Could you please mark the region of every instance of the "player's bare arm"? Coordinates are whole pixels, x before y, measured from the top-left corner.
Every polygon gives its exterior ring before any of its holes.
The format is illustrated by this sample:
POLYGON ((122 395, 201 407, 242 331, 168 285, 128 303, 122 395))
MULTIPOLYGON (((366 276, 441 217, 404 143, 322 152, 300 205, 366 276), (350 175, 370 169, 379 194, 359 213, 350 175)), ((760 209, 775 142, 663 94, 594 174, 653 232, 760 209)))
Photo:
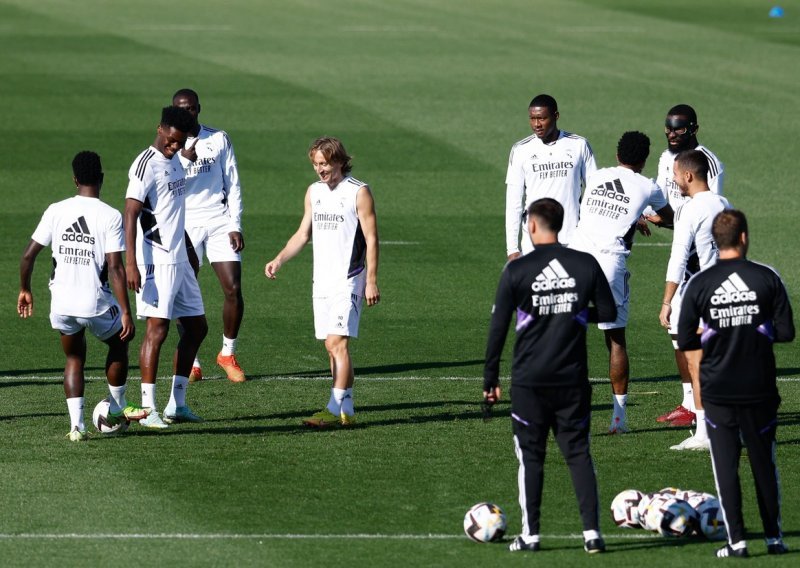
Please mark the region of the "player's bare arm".
POLYGON ((669 321, 672 310, 671 306, 671 302, 678 288, 678 283, 669 281, 666 281, 663 299, 659 317, 660 324, 665 328, 669 329, 669 321))
POLYGON ((135 199, 127 198, 125 207, 124 220, 126 251, 126 262, 125 266, 127 287, 130 290, 138 292, 141 288, 141 276, 138 267, 136 256, 136 241, 137 235, 138 219, 143 207, 143 203, 135 199))
POLYGON ((128 296, 126 273, 123 262, 121 252, 118 251, 106 254, 106 260, 108 268, 108 273, 109 283, 112 289, 114 295, 121 309, 121 318, 122 328, 120 332, 120 339, 123 341, 129 341, 133 339, 135 335, 135 325, 131 313, 131 309, 128 296))
POLYGON ((367 249, 366 253, 367 273, 365 295, 368 306, 372 306, 380 302, 380 293, 377 282, 379 258, 379 242, 374 200, 369 187, 365 185, 358 190, 356 201, 357 213, 365 240, 367 249))
POLYGON ((292 236, 284 247, 273 260, 267 263, 265 267, 265 276, 270 279, 276 279, 276 274, 283 264, 298 254, 310 240, 312 231, 310 190, 310 186, 306 193, 304 204, 304 214, 298 229, 292 236))
POLYGON ((31 279, 36 257, 43 250, 44 246, 37 242, 31 239, 23 253, 20 263, 20 290, 18 298, 17 311, 20 317, 27 318, 33 316, 33 298, 31 290, 31 279))

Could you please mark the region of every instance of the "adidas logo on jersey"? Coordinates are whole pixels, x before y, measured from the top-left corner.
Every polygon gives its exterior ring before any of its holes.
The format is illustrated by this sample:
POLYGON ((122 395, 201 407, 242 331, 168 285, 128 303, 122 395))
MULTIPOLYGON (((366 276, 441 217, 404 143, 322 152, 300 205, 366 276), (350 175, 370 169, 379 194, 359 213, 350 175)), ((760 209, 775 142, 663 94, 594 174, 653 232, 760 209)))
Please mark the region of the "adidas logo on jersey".
POLYGON ((575 279, 571 277, 557 259, 552 259, 549 263, 535 279, 531 285, 531 289, 536 292, 558 289, 573 288, 576 284, 575 279))
POLYGON ((741 278, 738 274, 734 272, 716 289, 710 301, 713 305, 717 305, 738 302, 753 301, 757 300, 757 294, 749 289, 745 282, 741 278))
POLYGON ((95 239, 90 233, 89 229, 84 216, 80 216, 77 221, 72 224, 72 226, 67 228, 62 236, 63 241, 89 244, 90 245, 94 245, 95 239))
POLYGON ((630 202, 630 198, 625 195, 620 179, 616 179, 611 182, 607 182, 598 186, 590 191, 590 195, 601 197, 606 197, 626 204, 630 202))

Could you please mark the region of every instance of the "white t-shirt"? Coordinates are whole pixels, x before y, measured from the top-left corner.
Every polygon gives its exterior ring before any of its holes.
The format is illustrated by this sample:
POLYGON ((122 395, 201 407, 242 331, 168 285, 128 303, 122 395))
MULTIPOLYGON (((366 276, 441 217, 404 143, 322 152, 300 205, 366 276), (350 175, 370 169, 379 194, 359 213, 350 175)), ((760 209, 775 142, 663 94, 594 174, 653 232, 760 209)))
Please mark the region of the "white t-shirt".
MULTIPOLYGON (((672 166, 677 155, 668 149, 661 154, 659 161, 656 181, 675 212, 683 204, 690 199, 681 195, 679 187, 674 182, 672 166)), ((698 145, 695 149, 703 153, 708 159, 709 166, 707 183, 713 193, 723 195, 724 169, 723 165, 713 153, 702 145, 698 145)))
POLYGON ((184 169, 187 185, 187 191, 185 200, 186 214, 185 227, 190 228, 207 226, 209 222, 218 220, 222 216, 230 219, 228 232, 241 232, 241 220, 242 210, 241 189, 236 159, 231 141, 225 132, 200 125, 200 130, 197 138, 187 138, 186 147, 190 147, 196 139, 195 152, 199 158, 193 163, 182 156, 178 156, 184 169))
POLYGON ((312 218, 313 262, 313 296, 318 298, 346 292, 359 294, 363 296, 366 282, 366 243, 357 214, 357 191, 366 184, 348 175, 333 190, 324 182, 316 182, 310 186, 310 195, 312 218))
POLYGON ((648 205, 658 211, 667 205, 667 201, 660 189, 653 180, 645 177, 626 167, 618 166, 598 170, 587 177, 586 186, 580 208, 580 219, 569 246, 580 250, 629 255, 630 252, 623 239, 648 205))
POLYGON ((44 246, 50 245, 52 250, 53 268, 49 285, 51 296, 51 313, 61 315, 77 317, 92 317, 102 314, 117 303, 108 284, 106 254, 125 250, 121 213, 96 198, 75 196, 48 206, 32 236, 33 240, 44 246))
POLYGON ((139 229, 137 233, 137 261, 138 265, 157 264, 175 264, 188 261, 185 243, 185 210, 184 206, 186 187, 184 171, 177 154, 168 160, 160 151, 151 146, 140 154, 134 161, 129 171, 129 183, 125 198, 131 198, 144 203, 139 218, 139 229))
POLYGON ((506 179, 506 238, 507 254, 518 252, 522 214, 533 201, 546 197, 555 198, 564 208, 564 222, 559 235, 559 242, 569 243, 571 235, 578 222, 579 206, 582 184, 588 175, 594 172, 597 168, 591 147, 585 138, 561 130, 556 140, 547 145, 534 135, 517 142, 511 149, 506 179))
POLYGON ((711 227, 715 216, 724 209, 730 209, 731 205, 725 197, 708 191, 702 191, 691 198, 675 212, 675 216, 673 240, 666 276, 666 281, 677 283, 683 282, 686 276, 690 276, 697 271, 687 267, 688 258, 696 252, 699 262, 699 271, 715 264, 718 258, 718 251, 711 233, 711 227))

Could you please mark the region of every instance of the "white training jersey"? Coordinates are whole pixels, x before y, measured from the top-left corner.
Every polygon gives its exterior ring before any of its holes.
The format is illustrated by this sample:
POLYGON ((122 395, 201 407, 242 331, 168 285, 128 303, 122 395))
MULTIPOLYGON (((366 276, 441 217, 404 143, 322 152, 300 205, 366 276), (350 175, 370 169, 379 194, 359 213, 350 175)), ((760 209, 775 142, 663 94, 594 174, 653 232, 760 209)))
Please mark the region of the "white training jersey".
POLYGON ((506 179, 506 245, 508 254, 519 251, 520 230, 523 213, 533 201, 546 197, 555 198, 564 208, 564 222, 559 235, 559 242, 568 243, 578 220, 581 190, 587 176, 597 169, 592 149, 584 137, 561 130, 556 140, 548 145, 534 135, 517 142, 511 149, 506 179))
POLYGON ((333 190, 325 182, 316 182, 309 187, 312 219, 313 257, 313 297, 325 297, 344 292, 364 294, 366 279, 366 243, 357 214, 357 192, 366 184, 348 175, 333 190))
MULTIPOLYGON (((672 168, 676 154, 667 149, 661 155, 659 161, 656 181, 675 212, 683 204, 690 199, 681 195, 680 189, 674 181, 672 168)), ((702 145, 698 145, 695 149, 701 152, 706 156, 709 166, 707 183, 713 193, 723 195, 724 169, 723 165, 713 153, 702 145)))
POLYGON ((44 246, 51 245, 53 265, 49 286, 51 294, 51 313, 61 315, 77 317, 92 317, 102 314, 117 303, 108 284, 106 253, 125 251, 121 213, 96 198, 75 196, 48 206, 32 236, 33 240, 44 246))
POLYGON ((648 205, 657 211, 667 206, 667 200, 655 182, 626 167, 617 166, 598 170, 587 177, 586 186, 580 208, 580 218, 577 227, 569 244, 573 248, 589 252, 616 253, 628 256, 631 252, 623 239, 648 205))
POLYGON ((671 252, 667 270, 666 281, 680 283, 692 275, 715 264, 718 258, 718 251, 711 232, 711 226, 716 215, 724 209, 730 209, 731 205, 725 197, 708 191, 701 191, 691 198, 675 212, 674 231, 671 252), (698 266, 691 266, 689 260, 693 253, 697 255, 698 266))
POLYGON ((179 155, 186 177, 187 189, 185 201, 186 213, 185 227, 191 228, 208 226, 209 222, 225 217, 230 218, 229 231, 241 232, 242 200, 237 163, 231 141, 225 132, 200 125, 199 136, 187 138, 186 147, 190 147, 196 140, 195 149, 198 158, 194 163, 179 155))
POLYGON ((177 153, 169 160, 158 150, 151 146, 140 154, 134 161, 129 171, 129 183, 125 198, 131 198, 144 203, 139 218, 139 229, 137 233, 137 261, 138 265, 159 264, 175 264, 188 261, 188 257, 185 242, 185 211, 184 206, 186 186, 184 171, 177 153))

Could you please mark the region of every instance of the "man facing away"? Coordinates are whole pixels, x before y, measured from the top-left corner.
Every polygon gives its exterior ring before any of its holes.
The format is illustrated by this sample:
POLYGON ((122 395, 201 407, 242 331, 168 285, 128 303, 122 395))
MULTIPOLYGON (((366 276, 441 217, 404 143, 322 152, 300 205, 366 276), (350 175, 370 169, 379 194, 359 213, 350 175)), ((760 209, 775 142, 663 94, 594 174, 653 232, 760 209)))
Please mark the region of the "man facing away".
MULTIPOLYGON (((244 313, 244 302, 241 289, 241 253, 245 244, 241 226, 242 202, 238 168, 233 146, 226 132, 196 122, 191 130, 179 157, 185 171, 187 187, 185 201, 186 218, 185 228, 195 249, 200 266, 206 254, 224 293, 222 347, 216 360, 231 382, 244 382, 246 377, 235 356, 238 336, 244 313)), ((182 89, 173 94, 172 105, 185 109, 197 120, 201 107, 198 94, 191 89, 182 89)), ((201 363, 196 356, 189 378, 191 383, 202 379, 201 363)))
POLYGON ((313 142, 308 154, 319 180, 306 190, 304 212, 299 228, 276 257, 265 266, 265 276, 273 280, 284 263, 298 254, 313 236, 313 307, 316 338, 324 341, 328 353, 333 384, 327 406, 302 422, 308 426, 321 428, 338 425, 347 426, 355 423, 353 395, 354 372, 349 349, 349 339, 357 337, 363 301, 372 306, 381 301, 377 282, 379 251, 377 224, 373 197, 369 186, 351 176, 351 159, 340 140, 332 137, 322 137, 313 142))
POLYGON ((72 161, 73 179, 78 195, 50 205, 43 216, 22 256, 20 267, 20 291, 16 308, 21 318, 32 317, 34 303, 31 287, 31 278, 36 257, 49 244, 52 249, 53 270, 50 278, 51 306, 50 320, 52 327, 60 333, 62 349, 65 355, 64 386, 71 426, 67 436, 71 441, 80 442, 88 439, 84 421, 84 401, 86 348, 85 329, 109 346, 105 367, 110 393, 110 417, 116 421, 145 419, 150 412, 127 402, 125 397, 128 368, 128 345, 135 333, 126 286, 122 254, 125 249, 121 213, 99 200, 104 176, 99 155, 83 150, 72 161))
POLYGON ((136 157, 130 169, 125 208, 126 272, 128 289, 136 291, 137 317, 146 320, 146 330, 139 357, 142 380, 142 406, 151 409, 150 415, 139 423, 147 428, 162 429, 171 423, 203 421, 192 412, 186 402, 186 390, 193 360, 208 330, 196 273, 198 261, 184 228, 185 213, 184 204, 186 185, 184 170, 177 156, 195 122, 189 111, 173 106, 163 108, 154 143, 136 157), (180 338, 174 359, 171 394, 162 419, 157 411, 155 391, 160 353, 172 319, 179 319, 185 332, 180 338))
POLYGON ((522 512, 522 532, 510 545, 511 551, 538 551, 540 546, 540 511, 542 502, 544 463, 548 436, 551 429, 569 468, 578 503, 583 526, 584 548, 589 554, 605 551, 605 545, 599 531, 599 509, 597 483, 590 451, 591 387, 588 377, 586 332, 589 321, 613 322, 617 315, 614 299, 602 269, 591 255, 564 247, 557 241, 564 217, 564 209, 555 199, 545 198, 533 202, 528 209, 528 228, 534 247, 533 252, 506 264, 497 289, 487 344, 484 374, 483 397, 491 405, 500 399, 499 364, 512 314, 516 313, 516 338, 511 376, 512 424, 516 454, 519 461, 519 499, 522 512))
POLYGON ((728 544, 716 552, 718 557, 747 557, 748 553, 742 511, 741 487, 738 473, 742 441, 746 447, 755 485, 759 511, 769 554, 784 554, 788 551, 782 540, 780 505, 780 483, 776 460, 777 411, 781 400, 777 387, 773 343, 793 341, 795 333, 792 312, 787 292, 778 274, 771 267, 746 260, 749 241, 747 222, 744 214, 737 210, 725 210, 713 220, 712 234, 719 250, 719 262, 691 279, 684 294, 678 329, 678 344, 687 357, 696 399, 701 399, 705 412, 714 476, 728 534, 728 544), (696 332, 702 321, 702 334, 696 332))

